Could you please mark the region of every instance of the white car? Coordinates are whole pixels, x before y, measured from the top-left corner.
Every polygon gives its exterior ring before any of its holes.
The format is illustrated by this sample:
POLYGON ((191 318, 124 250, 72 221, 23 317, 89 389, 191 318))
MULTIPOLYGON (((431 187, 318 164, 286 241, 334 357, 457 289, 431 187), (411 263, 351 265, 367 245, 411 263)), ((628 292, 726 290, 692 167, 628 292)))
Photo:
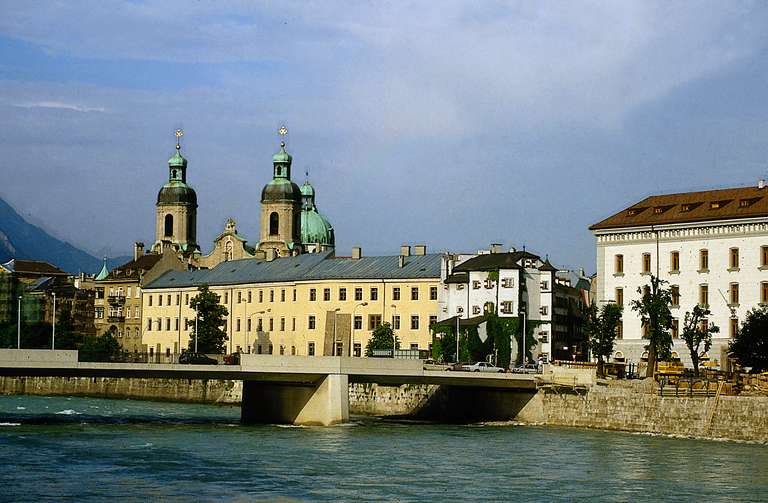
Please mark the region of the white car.
POLYGON ((505 369, 493 365, 487 362, 480 361, 474 364, 468 365, 462 365, 461 370, 465 371, 478 372, 491 372, 498 373, 505 372, 505 369))

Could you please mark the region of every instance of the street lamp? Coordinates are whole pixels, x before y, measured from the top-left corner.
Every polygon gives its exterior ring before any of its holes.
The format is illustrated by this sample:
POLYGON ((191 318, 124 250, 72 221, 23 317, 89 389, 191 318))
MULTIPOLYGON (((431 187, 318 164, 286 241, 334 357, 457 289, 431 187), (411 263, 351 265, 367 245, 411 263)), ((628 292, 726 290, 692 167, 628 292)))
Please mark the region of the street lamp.
POLYGON ((337 343, 337 326, 336 319, 337 313, 342 309, 340 308, 335 308, 333 311, 334 315, 333 316, 333 338, 332 355, 335 356, 342 356, 335 353, 337 353, 336 349, 337 343))
POLYGON ((20 345, 21 337, 21 305, 22 297, 20 294, 18 297, 17 324, 17 349, 21 349, 20 345))
POLYGON ((349 353, 350 357, 354 356, 353 349, 354 351, 354 336, 355 324, 354 326, 355 320, 355 312, 357 308, 363 306, 367 306, 369 302, 362 302, 354 306, 352 316, 352 320, 351 341, 349 353))
MULTIPOLYGON (((248 320, 249 320, 255 315, 259 315, 271 312, 271 308, 268 308, 268 309, 260 311, 255 312, 248 316, 248 320)), ((249 355, 250 353, 249 336, 249 327, 246 327, 246 347, 248 351, 249 355)))
POLYGON ((57 293, 53 292, 53 298, 52 321, 52 350, 55 350, 55 335, 56 313, 56 294, 57 293))
POLYGON ((396 344, 395 321, 396 319, 397 321, 397 308, 395 304, 392 304, 390 307, 392 308, 394 313, 392 322, 393 342, 392 358, 394 358, 395 354, 396 344))

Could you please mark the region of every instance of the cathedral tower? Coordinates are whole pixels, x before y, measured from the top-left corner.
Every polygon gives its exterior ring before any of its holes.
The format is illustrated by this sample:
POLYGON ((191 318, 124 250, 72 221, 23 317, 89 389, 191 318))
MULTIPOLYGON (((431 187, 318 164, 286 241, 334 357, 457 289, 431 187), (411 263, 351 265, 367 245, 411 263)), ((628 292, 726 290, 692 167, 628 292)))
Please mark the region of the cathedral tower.
MULTIPOLYGON (((297 184, 290 180, 292 159, 285 149, 285 142, 281 140, 279 152, 273 156, 273 179, 263 188, 261 197, 260 240, 258 250, 263 251, 274 250, 278 256, 287 256, 302 252, 301 247, 301 191, 297 184)), ((281 134, 285 135, 286 129, 281 127, 281 134)))
POLYGON ((171 247, 182 255, 186 257, 199 250, 196 240, 196 220, 197 200, 195 190, 186 183, 187 160, 180 153, 180 146, 179 139, 184 133, 180 130, 176 130, 177 139, 176 152, 168 161, 169 171, 169 181, 159 190, 156 206, 156 239, 152 249, 153 253, 161 253, 166 247, 171 247))

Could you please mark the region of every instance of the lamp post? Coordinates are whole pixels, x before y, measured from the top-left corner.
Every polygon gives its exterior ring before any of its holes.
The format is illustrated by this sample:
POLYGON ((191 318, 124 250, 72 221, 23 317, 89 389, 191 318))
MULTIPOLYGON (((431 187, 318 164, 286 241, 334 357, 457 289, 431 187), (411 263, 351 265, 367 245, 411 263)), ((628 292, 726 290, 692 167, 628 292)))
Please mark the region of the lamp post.
POLYGON ((396 341, 397 339, 395 329, 395 322, 397 319, 397 308, 395 304, 393 304, 390 306, 393 310, 393 321, 392 325, 393 339, 393 343, 392 358, 394 359, 395 355, 396 345, 396 341))
POLYGON ((460 321, 460 316, 461 315, 457 314, 456 319, 456 361, 455 363, 459 364, 459 347, 460 333, 459 334, 460 327, 459 329, 460 321))
POLYGON ((21 305, 22 297, 20 294, 18 297, 17 324, 17 349, 21 349, 20 345, 21 337, 21 305))
POLYGON ((354 351, 354 335, 355 325, 354 327, 355 319, 355 312, 357 308, 363 306, 367 306, 369 302, 362 302, 354 306, 352 316, 352 320, 351 341, 349 355, 350 357, 354 356, 353 349, 354 351))
POLYGON ((53 297, 52 322, 52 350, 55 350, 55 335, 56 313, 56 294, 54 291, 52 295, 53 297))
POLYGON ((194 352, 197 353, 198 351, 198 327, 199 313, 196 309, 195 328, 195 329, 194 352))
POLYGON ((337 354, 336 348, 337 344, 337 328, 336 317, 341 308, 335 308, 333 311, 333 338, 332 355, 335 356, 342 356, 337 354))
MULTIPOLYGON (((250 320, 253 316, 258 315, 264 314, 270 312, 271 312, 271 308, 268 308, 268 309, 260 311, 255 312, 248 316, 248 320, 250 320)), ((249 355, 250 353, 249 336, 249 331, 247 326, 246 328, 246 347, 248 351, 249 355)))

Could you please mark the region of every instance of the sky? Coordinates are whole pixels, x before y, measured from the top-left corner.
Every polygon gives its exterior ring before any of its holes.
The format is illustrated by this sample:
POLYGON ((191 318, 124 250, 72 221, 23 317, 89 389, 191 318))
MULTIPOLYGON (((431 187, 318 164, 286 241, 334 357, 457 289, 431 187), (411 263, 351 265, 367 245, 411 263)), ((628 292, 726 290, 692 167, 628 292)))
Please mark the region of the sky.
POLYGON ((294 180, 301 185, 307 171, 317 193, 317 205, 334 225, 339 256, 360 245, 366 255, 397 254, 401 244, 427 244, 429 251, 473 252, 495 242, 548 255, 557 266, 595 271, 595 240, 587 227, 651 194, 751 185, 768 173, 768 2, 704 1, 343 2, 33 1, 0 1, 0 195, 27 218, 73 244, 97 254, 130 254, 135 240, 154 241, 154 200, 168 175, 167 160, 174 152, 174 129, 183 128, 182 151, 189 162, 188 180, 198 194, 198 241, 206 254, 229 216, 236 219, 239 232, 253 244, 258 240, 259 193, 272 176, 271 156, 278 148, 280 125, 287 125, 294 180))

